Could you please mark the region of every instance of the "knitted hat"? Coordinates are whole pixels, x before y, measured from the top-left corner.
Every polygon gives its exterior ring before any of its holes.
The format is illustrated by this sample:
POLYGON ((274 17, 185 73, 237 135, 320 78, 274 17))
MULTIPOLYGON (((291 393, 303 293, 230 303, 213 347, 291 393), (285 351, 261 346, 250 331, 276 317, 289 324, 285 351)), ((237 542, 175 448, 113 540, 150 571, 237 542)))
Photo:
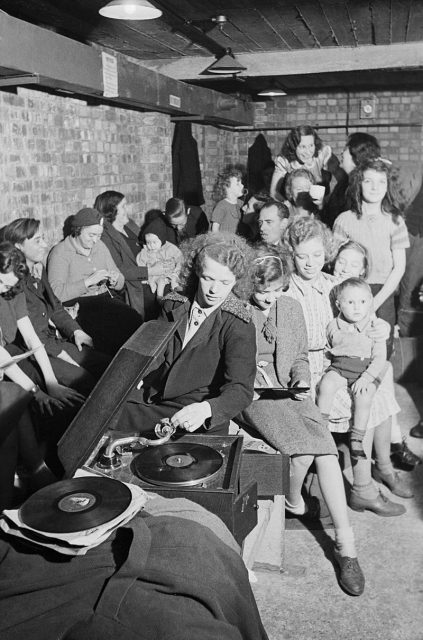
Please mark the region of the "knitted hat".
POLYGON ((83 208, 76 213, 73 218, 72 223, 72 227, 81 227, 94 225, 103 224, 103 216, 96 209, 92 208, 83 208))
POLYGON ((166 224, 162 218, 156 218, 149 222, 143 230, 143 244, 145 244, 145 236, 150 233, 155 235, 161 240, 162 245, 167 241, 167 237, 166 224))

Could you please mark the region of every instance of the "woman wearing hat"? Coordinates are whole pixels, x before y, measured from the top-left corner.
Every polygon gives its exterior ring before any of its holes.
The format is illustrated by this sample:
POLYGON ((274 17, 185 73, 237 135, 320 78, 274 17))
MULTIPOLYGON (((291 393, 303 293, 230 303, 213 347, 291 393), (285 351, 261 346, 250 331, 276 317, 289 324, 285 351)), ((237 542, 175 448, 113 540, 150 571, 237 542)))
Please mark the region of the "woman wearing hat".
POLYGON ((78 302, 78 321, 81 326, 93 339, 96 348, 113 355, 141 324, 142 317, 115 295, 124 287, 124 276, 117 268, 108 249, 101 241, 103 230, 103 217, 96 209, 83 208, 73 217, 71 228, 71 234, 52 249, 48 259, 48 277, 54 293, 65 306, 75 306, 78 302))

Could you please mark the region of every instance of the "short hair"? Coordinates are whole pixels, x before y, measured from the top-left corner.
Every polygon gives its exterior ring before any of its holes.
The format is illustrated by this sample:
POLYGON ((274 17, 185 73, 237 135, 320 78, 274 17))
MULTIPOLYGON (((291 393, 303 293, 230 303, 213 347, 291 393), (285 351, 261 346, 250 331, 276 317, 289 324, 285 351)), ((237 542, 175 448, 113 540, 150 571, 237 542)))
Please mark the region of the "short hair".
POLYGON ((302 167, 297 169, 296 169, 289 173, 286 178, 285 187, 285 194, 287 199, 291 202, 293 202, 293 193, 292 184, 295 178, 305 178, 309 180, 312 185, 316 184, 315 178, 311 172, 307 169, 302 167))
POLYGON ((325 257, 325 262, 330 262, 334 257, 336 253, 336 245, 332 231, 321 221, 314 218, 303 217, 295 220, 289 225, 284 238, 290 252, 293 255, 297 246, 303 242, 316 238, 320 238, 324 247, 325 257))
POLYGON ((370 286, 364 279, 357 277, 351 277, 338 284, 335 291, 336 299, 339 300, 340 296, 348 288, 356 288, 365 289, 373 297, 372 291, 370 286))
POLYGON ((231 165, 218 174, 217 179, 214 186, 214 197, 216 201, 220 201, 226 197, 226 190, 228 186, 229 188, 231 178, 234 177, 242 180, 243 176, 243 173, 240 168, 231 165))
POLYGON ((277 210, 278 217, 282 220, 289 218, 289 210, 287 206, 283 203, 279 201, 272 199, 268 199, 260 209, 259 213, 273 206, 275 206, 277 210))
POLYGON ((207 256, 222 265, 227 266, 236 278, 236 283, 233 289, 233 293, 242 300, 249 300, 252 288, 250 270, 253 254, 251 248, 242 237, 228 232, 210 232, 197 236, 182 243, 180 248, 184 256, 184 262, 180 278, 180 283, 184 294, 190 297, 194 295, 197 289, 199 276, 207 256))
POLYGON ((323 145, 322 141, 317 132, 314 128, 308 125, 303 125, 292 128, 284 140, 281 151, 281 155, 291 162, 298 159, 296 154, 296 150, 301 141, 301 137, 311 135, 314 137, 315 149, 314 156, 317 156, 323 145))
POLYGON ((252 276, 253 290, 260 291, 265 290, 273 281, 282 280, 284 287, 287 287, 292 270, 292 262, 289 254, 285 248, 278 246, 269 245, 264 243, 260 243, 254 247, 255 251, 252 267, 252 276))
POLYGON ((14 244, 21 244, 26 240, 33 238, 40 226, 40 221, 33 218, 18 218, 3 227, 1 231, 1 241, 10 242, 14 244))
POLYGON ((12 242, 0 242, 0 273, 5 274, 13 272, 19 281, 16 285, 2 295, 3 298, 7 299, 11 299, 17 295, 21 290, 20 281, 27 276, 29 272, 24 255, 12 242))
POLYGON ((164 214, 167 219, 170 220, 174 218, 178 218, 186 214, 186 209, 184 201, 179 198, 173 197, 168 199, 165 206, 164 214))
POLYGON ((111 190, 109 190, 97 196, 94 203, 94 208, 101 213, 103 217, 111 223, 113 223, 116 218, 117 214, 117 208, 120 203, 125 197, 125 195, 119 192, 111 190))
POLYGON ((391 188, 391 164, 380 158, 369 158, 360 164, 351 172, 349 182, 349 192, 351 200, 351 210, 356 213, 358 218, 362 218, 362 183, 365 171, 369 170, 373 170, 377 172, 384 173, 387 177, 387 191, 381 203, 382 209, 386 212, 391 214, 394 222, 398 223, 401 213, 395 201, 391 188))
POLYGON ((344 250, 353 250, 362 255, 363 261, 363 273, 362 277, 367 278, 370 268, 370 262, 369 255, 367 250, 364 246, 357 242, 352 240, 350 240, 339 246, 337 253, 335 257, 334 264, 338 258, 344 250))
POLYGON ((381 151, 379 143, 375 137, 365 132, 356 132, 349 135, 345 146, 349 149, 352 158, 356 166, 369 158, 375 158, 380 157, 381 151))

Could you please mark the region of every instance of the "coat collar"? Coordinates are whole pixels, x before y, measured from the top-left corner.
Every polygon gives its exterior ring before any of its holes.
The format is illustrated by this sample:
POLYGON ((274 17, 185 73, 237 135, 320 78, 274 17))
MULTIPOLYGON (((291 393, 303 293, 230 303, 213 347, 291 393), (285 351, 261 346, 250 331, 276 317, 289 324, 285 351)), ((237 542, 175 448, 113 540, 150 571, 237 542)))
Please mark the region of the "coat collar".
MULTIPOLYGON (((222 304, 218 309, 219 310, 227 312, 248 323, 252 320, 252 312, 250 304, 242 301, 233 294, 231 292, 222 304)), ((189 298, 176 292, 172 292, 165 296, 164 300, 171 300, 182 303, 184 305, 188 302, 188 310, 191 305, 191 302, 189 298)))

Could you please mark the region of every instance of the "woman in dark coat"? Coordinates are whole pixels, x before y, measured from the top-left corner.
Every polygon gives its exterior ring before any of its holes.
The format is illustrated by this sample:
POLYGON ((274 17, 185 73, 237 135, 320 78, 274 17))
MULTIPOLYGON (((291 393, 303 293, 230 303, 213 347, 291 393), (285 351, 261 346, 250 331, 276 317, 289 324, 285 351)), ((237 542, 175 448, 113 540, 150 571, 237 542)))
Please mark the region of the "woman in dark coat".
POLYGON ((149 275, 165 275, 156 267, 141 267, 137 265, 136 257, 141 249, 138 240, 140 230, 137 224, 128 218, 126 207, 127 203, 124 194, 110 190, 98 195, 93 206, 104 216, 104 228, 101 240, 108 248, 117 267, 125 279, 125 288, 124 292, 125 302, 138 312, 144 320, 152 319, 157 311, 154 298, 151 294, 147 283, 149 275))
POLYGON ((156 370, 146 377, 141 388, 132 391, 121 416, 119 428, 126 431, 151 431, 159 420, 165 417, 170 418, 173 425, 191 432, 227 433, 229 421, 252 401, 255 370, 255 332, 249 307, 242 301, 247 297, 248 272, 251 252, 244 240, 232 234, 217 233, 198 236, 185 246, 186 261, 182 275, 183 295, 174 292, 164 298, 163 316, 170 321, 180 321, 179 326, 156 370))
MULTIPOLYGON (((291 397, 275 397, 270 399, 258 398, 241 414, 240 422, 253 428, 277 449, 291 456, 290 469, 290 485, 285 504, 286 510, 298 516, 319 517, 318 498, 309 499, 306 505, 302 497, 302 485, 310 465, 314 460, 321 489, 335 528, 336 558, 340 567, 340 585, 351 595, 361 595, 364 589, 364 578, 357 560, 353 533, 349 520, 343 480, 334 440, 308 391, 293 392, 291 397)), ((310 388, 311 380, 308 359, 307 331, 301 307, 297 301, 283 294, 288 282, 290 271, 286 257, 280 248, 263 245, 257 248, 253 274, 254 290, 252 298, 253 313, 257 342, 257 360, 256 387, 310 388)))

